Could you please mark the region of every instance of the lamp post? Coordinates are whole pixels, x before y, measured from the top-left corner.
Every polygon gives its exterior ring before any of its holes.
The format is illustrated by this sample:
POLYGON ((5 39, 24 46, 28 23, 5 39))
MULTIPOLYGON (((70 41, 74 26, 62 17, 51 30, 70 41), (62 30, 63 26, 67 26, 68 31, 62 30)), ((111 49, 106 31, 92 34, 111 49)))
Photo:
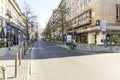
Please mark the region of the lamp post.
POLYGON ((52 22, 53 30, 53 40, 55 44, 55 14, 56 10, 53 10, 52 22))
POLYGON ((10 33, 11 34, 12 27, 10 25, 10 18, 12 18, 11 13, 11 12, 8 8, 7 10, 7 14, 6 15, 8 18, 7 26, 8 38, 8 42, 7 43, 10 51, 11 40, 10 37, 11 37, 10 33))

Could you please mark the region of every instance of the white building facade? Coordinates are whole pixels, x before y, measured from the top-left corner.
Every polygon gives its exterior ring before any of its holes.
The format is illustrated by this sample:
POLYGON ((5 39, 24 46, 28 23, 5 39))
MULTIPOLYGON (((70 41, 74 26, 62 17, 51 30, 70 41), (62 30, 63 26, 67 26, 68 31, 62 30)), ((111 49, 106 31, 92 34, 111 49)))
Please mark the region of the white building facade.
POLYGON ((8 23, 12 26, 12 32, 11 30, 10 40, 14 42, 16 43, 14 44, 18 44, 18 37, 19 39, 18 35, 21 30, 25 27, 24 24, 25 26, 24 22, 24 19, 25 17, 21 11, 21 10, 18 5, 15 1, 16 0, 0 0, 0 42, 5 42, 3 43, 8 44, 8 33, 7 29, 8 23))

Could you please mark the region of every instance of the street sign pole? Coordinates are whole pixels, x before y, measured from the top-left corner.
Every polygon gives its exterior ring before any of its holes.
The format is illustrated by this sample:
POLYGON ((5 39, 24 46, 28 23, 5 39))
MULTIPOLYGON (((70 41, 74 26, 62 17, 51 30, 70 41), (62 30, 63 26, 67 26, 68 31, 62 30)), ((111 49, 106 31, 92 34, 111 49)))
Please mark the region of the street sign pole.
POLYGON ((8 43, 9 49, 10 51, 10 44, 11 46, 10 37, 10 31, 8 32, 9 34, 9 39, 8 43))
POLYGON ((100 22, 100 26, 102 31, 103 39, 103 43, 104 47, 108 46, 106 44, 106 34, 107 22, 106 20, 101 20, 100 22))
POLYGON ((7 27, 8 37, 9 37, 8 40, 8 45, 10 51, 11 40, 10 39, 10 36, 11 38, 10 34, 12 30, 12 28, 9 24, 7 27))
POLYGON ((105 35, 104 33, 103 35, 103 42, 105 48, 106 46, 105 35))

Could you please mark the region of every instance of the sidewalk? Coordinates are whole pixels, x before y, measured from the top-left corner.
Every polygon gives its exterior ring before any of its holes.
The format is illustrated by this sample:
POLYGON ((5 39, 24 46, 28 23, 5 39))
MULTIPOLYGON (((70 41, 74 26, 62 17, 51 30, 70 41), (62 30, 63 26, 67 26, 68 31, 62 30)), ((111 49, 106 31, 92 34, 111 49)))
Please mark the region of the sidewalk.
POLYGON ((115 53, 119 53, 120 51, 120 46, 108 46, 104 47, 104 46, 90 45, 80 45, 79 43, 78 48, 77 46, 78 51, 82 51, 93 52, 104 52, 102 53, 106 52, 115 53))
MULTIPOLYGON (((107 52, 112 53, 120 53, 120 45, 118 46, 106 46, 108 47, 94 45, 82 44, 78 44, 77 49, 78 52, 82 51, 89 52, 98 52, 102 53, 100 52, 105 53, 107 52)), ((60 44, 56 43, 57 45, 65 48, 70 49, 69 46, 68 46, 65 44, 60 44)))
MULTIPOLYGON (((28 69, 29 65, 28 67, 29 61, 29 50, 27 50, 26 55, 25 55, 23 60, 22 58, 21 65, 20 67, 19 65, 19 59, 18 61, 17 59, 18 63, 17 78, 15 78, 15 54, 18 53, 19 49, 19 47, 17 46, 15 46, 11 47, 10 51, 9 52, 8 48, 0 48, 0 66, 4 66, 2 65, 6 66, 6 72, 7 80, 30 80, 26 78, 28 78, 27 74, 28 76, 28 73, 29 69, 28 71, 29 67, 28 69)), ((0 80, 1 80, 2 75, 1 74, 0 72, 0 80)))

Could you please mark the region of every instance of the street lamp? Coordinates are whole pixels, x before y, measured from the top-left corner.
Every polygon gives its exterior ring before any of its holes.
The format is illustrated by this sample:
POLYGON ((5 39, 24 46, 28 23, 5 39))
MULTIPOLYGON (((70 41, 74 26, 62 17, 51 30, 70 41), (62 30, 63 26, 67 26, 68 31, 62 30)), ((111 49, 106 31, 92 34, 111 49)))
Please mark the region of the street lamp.
POLYGON ((7 8, 7 12, 6 16, 8 17, 7 26, 8 38, 8 42, 7 43, 10 51, 11 39, 10 41, 12 27, 10 25, 10 18, 12 18, 11 13, 12 12, 8 9, 7 8))

